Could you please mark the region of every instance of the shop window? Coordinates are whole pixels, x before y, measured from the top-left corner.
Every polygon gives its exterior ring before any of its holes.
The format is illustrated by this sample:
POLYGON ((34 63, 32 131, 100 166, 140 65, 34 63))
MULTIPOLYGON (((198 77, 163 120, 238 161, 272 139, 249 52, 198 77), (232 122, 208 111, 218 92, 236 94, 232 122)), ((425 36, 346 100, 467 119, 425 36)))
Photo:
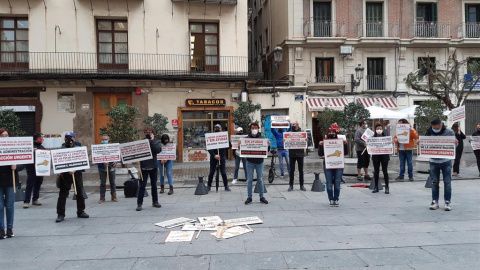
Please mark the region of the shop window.
POLYGON ((186 149, 190 148, 197 149, 206 149, 205 138, 205 133, 209 133, 213 132, 215 125, 220 124, 222 127, 222 131, 228 131, 229 121, 229 111, 186 111, 182 112, 183 130, 183 148, 186 149))

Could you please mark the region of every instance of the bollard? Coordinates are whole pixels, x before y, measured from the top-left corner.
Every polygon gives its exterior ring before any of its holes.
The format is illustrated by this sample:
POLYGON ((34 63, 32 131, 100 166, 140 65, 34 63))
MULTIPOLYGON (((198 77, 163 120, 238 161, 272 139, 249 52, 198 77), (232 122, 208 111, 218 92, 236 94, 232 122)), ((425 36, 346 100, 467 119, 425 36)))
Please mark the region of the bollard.
POLYGON ((311 191, 316 192, 321 192, 325 191, 325 186, 321 181, 320 177, 320 173, 316 172, 318 173, 314 173, 315 177, 315 179, 312 185, 311 191))
MULTIPOLYGON (((259 193, 259 187, 260 189, 259 185, 259 182, 261 181, 257 181, 254 189, 254 193, 259 193)), ((264 189, 263 193, 267 193, 267 190, 264 183, 263 184, 263 191, 264 189)))
POLYGON ((430 176, 429 176, 426 181, 425 186, 425 188, 432 188, 433 184, 432 180, 431 180, 430 176))
POLYGON ((203 181, 204 176, 199 176, 199 183, 198 183, 194 194, 197 195, 207 195, 208 193, 207 189, 203 181))
MULTIPOLYGON (((373 190, 375 186, 375 182, 373 177, 372 179, 369 187, 370 190, 373 190)), ((378 188, 379 190, 383 190, 383 186, 379 178, 379 184, 378 188)))

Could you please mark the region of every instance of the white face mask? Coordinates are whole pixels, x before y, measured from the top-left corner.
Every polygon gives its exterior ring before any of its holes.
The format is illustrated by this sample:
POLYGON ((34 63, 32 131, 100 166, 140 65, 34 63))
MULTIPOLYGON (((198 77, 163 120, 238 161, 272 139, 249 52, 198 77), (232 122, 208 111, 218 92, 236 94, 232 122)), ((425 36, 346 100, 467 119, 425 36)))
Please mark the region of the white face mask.
POLYGON ((379 136, 380 135, 383 133, 383 130, 376 130, 376 132, 379 136))
POLYGON ((258 134, 258 130, 256 129, 254 129, 251 131, 252 135, 256 136, 258 134))

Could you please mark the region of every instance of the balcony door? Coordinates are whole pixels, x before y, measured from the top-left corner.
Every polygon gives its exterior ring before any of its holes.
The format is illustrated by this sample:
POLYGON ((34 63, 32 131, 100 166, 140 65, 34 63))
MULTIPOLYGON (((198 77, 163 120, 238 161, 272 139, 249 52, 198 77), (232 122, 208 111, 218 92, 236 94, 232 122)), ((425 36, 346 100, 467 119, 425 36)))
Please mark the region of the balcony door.
POLYGON ((196 23, 190 23, 190 65, 191 71, 219 71, 219 34, 218 24, 214 23, 196 23))
POLYGON ((124 20, 97 20, 97 54, 98 68, 110 70, 119 69, 128 69, 128 23, 124 20))
POLYGON ((108 122, 109 117, 107 114, 112 106, 119 106, 132 105, 132 93, 95 93, 94 96, 94 121, 95 143, 100 143, 101 139, 100 128, 106 126, 108 122))
POLYGON ((423 37, 438 37, 438 27, 437 22, 438 18, 437 13, 437 3, 428 3, 421 2, 423 3, 417 3, 416 16, 416 36, 423 37))
POLYGON ((384 90, 384 82, 385 78, 384 73, 384 65, 385 59, 383 58, 367 58, 367 82, 368 90, 384 90))
POLYGON ((366 5, 366 31, 367 37, 382 37, 383 35, 383 3, 381 2, 367 2, 366 5))
POLYGON ((29 65, 29 54, 28 56, 29 48, 29 23, 27 18, 10 18, 6 17, 4 18, 0 18, 0 30, 1 42, 0 51, 0 69, 28 69, 29 65))
POLYGON ((313 4, 314 34, 315 37, 332 37, 332 31, 331 8, 331 2, 314 2, 313 4))
POLYGON ((466 37, 469 38, 480 38, 480 4, 467 4, 465 7, 465 23, 466 37))
POLYGON ((332 83, 335 81, 334 72, 334 58, 317 58, 316 61, 316 82, 319 83, 332 83))

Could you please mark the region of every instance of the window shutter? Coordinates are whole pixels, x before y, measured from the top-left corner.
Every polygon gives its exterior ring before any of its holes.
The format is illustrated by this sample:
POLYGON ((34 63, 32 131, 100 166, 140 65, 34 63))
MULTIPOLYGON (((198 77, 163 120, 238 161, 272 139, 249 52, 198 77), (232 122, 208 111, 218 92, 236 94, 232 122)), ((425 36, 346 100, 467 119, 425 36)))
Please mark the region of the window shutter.
POLYGON ((433 22, 437 22, 438 21, 437 8, 437 3, 433 3, 431 4, 432 10, 431 9, 432 15, 432 20, 433 22))

